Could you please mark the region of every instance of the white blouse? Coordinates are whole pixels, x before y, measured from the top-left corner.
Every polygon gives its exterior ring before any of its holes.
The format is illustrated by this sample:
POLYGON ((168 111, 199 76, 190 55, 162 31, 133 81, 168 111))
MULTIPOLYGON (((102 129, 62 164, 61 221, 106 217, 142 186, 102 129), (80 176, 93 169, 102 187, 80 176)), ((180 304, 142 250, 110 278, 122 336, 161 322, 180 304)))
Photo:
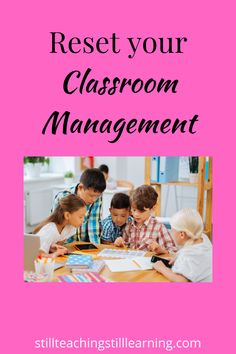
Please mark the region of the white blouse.
POLYGON ((64 241, 72 236, 76 234, 76 228, 71 225, 67 224, 59 234, 59 232, 55 223, 51 222, 41 228, 37 234, 38 235, 40 236, 40 248, 43 252, 48 253, 49 253, 50 247, 53 243, 57 243, 59 241, 64 241))
POLYGON ((191 245, 187 245, 183 247, 178 251, 176 259, 171 271, 182 275, 189 280, 193 282, 212 282, 212 245, 208 237, 204 233, 202 237, 204 242, 197 244, 191 245))

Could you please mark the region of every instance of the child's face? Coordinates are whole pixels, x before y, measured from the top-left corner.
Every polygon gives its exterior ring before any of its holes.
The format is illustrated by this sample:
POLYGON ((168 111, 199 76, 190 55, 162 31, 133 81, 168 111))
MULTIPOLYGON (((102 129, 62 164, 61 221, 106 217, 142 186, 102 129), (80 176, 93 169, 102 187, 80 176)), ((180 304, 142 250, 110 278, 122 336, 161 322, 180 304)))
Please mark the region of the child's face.
POLYGON ((123 208, 123 209, 110 208, 110 211, 113 223, 118 226, 123 226, 127 221, 130 213, 128 209, 123 208))
POLYGON ((79 186, 78 190, 78 194, 84 201, 87 205, 93 204, 96 200, 100 197, 101 193, 96 191, 92 188, 84 189, 83 186, 79 186))
POLYGON ((184 245, 186 241, 186 236, 185 232, 178 231, 172 228, 171 230, 171 234, 176 244, 176 245, 180 247, 184 245))
POLYGON ((66 212, 64 216, 67 221, 67 223, 71 225, 76 228, 80 227, 82 225, 86 211, 86 208, 84 207, 72 213, 66 212))
POLYGON ((131 212, 134 219, 137 224, 142 224, 147 220, 148 220, 151 215, 153 211, 153 209, 147 208, 143 211, 142 211, 138 209, 134 206, 131 208, 131 212))

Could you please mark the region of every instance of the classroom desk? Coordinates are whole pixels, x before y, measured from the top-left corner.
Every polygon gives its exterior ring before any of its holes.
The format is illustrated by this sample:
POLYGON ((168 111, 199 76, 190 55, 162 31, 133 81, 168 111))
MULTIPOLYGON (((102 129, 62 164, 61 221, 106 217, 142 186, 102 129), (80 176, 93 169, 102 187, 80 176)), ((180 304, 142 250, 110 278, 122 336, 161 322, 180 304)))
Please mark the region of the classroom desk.
MULTIPOLYGON (((105 264, 105 266, 100 273, 100 274, 105 280, 113 282, 169 282, 169 280, 155 270, 136 271, 122 272, 111 272, 105 264)), ((102 249, 107 248, 119 249, 117 247, 108 245, 104 245, 96 245, 100 251, 94 252, 88 252, 85 254, 96 256, 102 249)), ((70 270, 65 267, 60 268, 55 271, 55 276, 70 274, 70 270)), ((67 244, 66 246, 70 252, 75 251, 74 244, 79 242, 73 242, 75 243, 67 244)), ((147 255, 152 256, 154 253, 149 252, 147 255)), ((96 259, 106 259, 104 258, 96 257, 96 259)), ((58 259, 60 258, 62 257, 58 257, 58 259)))

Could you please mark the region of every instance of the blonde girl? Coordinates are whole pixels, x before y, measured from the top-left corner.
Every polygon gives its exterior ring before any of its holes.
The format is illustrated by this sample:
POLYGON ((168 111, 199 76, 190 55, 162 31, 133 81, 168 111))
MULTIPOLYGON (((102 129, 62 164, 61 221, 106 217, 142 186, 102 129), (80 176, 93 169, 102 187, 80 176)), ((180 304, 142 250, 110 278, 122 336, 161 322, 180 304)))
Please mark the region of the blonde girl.
POLYGON ((34 229, 33 233, 40 236, 40 255, 48 255, 51 257, 55 257, 67 253, 66 247, 62 246, 62 243, 76 233, 76 228, 78 228, 82 225, 86 211, 85 202, 80 198, 74 194, 70 194, 60 200, 58 205, 52 214, 45 220, 41 223, 34 229))
POLYGON ((182 209, 173 216, 170 222, 171 224, 172 234, 176 244, 179 249, 175 257, 172 262, 173 264, 172 269, 167 267, 160 261, 154 263, 154 268, 161 273, 171 281, 176 282, 185 282, 189 281, 194 282, 212 282, 212 246, 210 241, 207 236, 203 232, 203 222, 199 213, 193 209, 182 209))

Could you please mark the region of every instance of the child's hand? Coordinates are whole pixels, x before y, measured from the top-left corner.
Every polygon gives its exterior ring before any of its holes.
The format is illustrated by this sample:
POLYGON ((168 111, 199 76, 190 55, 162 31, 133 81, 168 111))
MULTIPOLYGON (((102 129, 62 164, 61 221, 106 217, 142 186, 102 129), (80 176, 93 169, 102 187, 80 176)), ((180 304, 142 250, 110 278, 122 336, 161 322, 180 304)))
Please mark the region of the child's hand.
POLYGON ((162 274, 163 274, 164 271, 168 269, 162 261, 158 261, 153 264, 153 268, 155 269, 162 274))
POLYGON ((124 247, 125 245, 124 241, 122 237, 118 237, 115 241, 114 244, 115 246, 120 247, 124 247))
POLYGON ((148 247, 147 247, 149 251, 154 252, 157 254, 161 254, 167 252, 162 248, 161 248, 159 244, 155 241, 147 241, 148 245, 148 247))
POLYGON ((64 250, 66 253, 68 251, 66 247, 56 243, 55 243, 51 245, 50 249, 51 251, 64 250))
POLYGON ((58 248, 55 252, 55 256, 58 257, 56 256, 61 256, 67 253, 68 253, 68 252, 67 248, 63 247, 64 248, 58 248))
POLYGON ((173 265, 177 257, 177 254, 174 254, 169 260, 169 264, 172 265, 173 265))
POLYGON ((65 242, 63 241, 57 241, 56 245, 62 245, 60 246, 64 245, 65 242))
POLYGON ((57 248, 57 246, 54 242, 53 244, 51 244, 50 248, 50 252, 54 252, 57 248))
POLYGON ((57 250, 62 249, 67 250, 67 248, 61 245, 57 244, 56 243, 56 248, 57 250))

